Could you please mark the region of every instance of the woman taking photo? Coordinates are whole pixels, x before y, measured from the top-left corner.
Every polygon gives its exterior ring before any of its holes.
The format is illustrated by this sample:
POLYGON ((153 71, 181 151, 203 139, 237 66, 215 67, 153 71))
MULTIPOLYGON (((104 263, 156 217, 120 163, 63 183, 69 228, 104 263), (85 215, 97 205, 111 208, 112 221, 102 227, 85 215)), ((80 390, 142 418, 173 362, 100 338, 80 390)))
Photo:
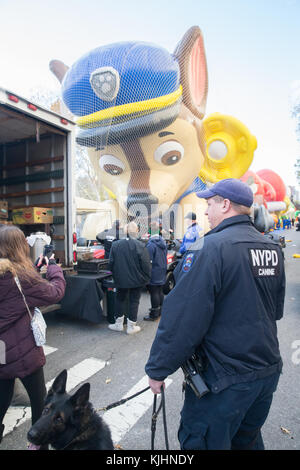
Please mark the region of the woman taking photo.
POLYGON ((30 399, 32 415, 32 425, 36 422, 42 413, 46 391, 43 368, 45 361, 43 347, 36 346, 31 326, 31 320, 23 298, 13 277, 18 277, 27 304, 32 314, 35 308, 59 302, 62 298, 65 290, 65 282, 62 270, 56 264, 54 259, 44 258, 47 266, 46 280, 37 272, 29 256, 29 246, 22 231, 14 226, 0 225, 0 340, 5 352, 5 357, 0 357, 0 398, 0 443, 4 430, 3 420, 12 400, 15 378, 19 378, 22 382, 30 399))

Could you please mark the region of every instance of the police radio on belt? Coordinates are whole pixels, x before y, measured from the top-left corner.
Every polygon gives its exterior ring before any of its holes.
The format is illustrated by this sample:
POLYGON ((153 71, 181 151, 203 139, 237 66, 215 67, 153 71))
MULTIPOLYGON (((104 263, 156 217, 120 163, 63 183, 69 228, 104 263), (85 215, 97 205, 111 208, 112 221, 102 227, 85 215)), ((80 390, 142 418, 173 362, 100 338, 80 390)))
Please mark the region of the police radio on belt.
POLYGON ((195 354, 193 354, 181 367, 183 371, 185 377, 185 381, 191 388, 194 392, 198 399, 204 395, 210 391, 203 380, 201 376, 201 372, 203 368, 200 358, 195 354))

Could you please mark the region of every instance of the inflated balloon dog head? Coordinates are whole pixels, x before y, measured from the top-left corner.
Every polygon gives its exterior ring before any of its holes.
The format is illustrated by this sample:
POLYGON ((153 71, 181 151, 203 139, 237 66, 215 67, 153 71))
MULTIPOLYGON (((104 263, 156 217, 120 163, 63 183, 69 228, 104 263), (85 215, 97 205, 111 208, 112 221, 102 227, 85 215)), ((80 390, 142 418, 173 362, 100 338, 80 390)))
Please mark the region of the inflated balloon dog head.
POLYGON ((116 199, 122 211, 134 216, 142 212, 145 217, 167 211, 173 204, 188 204, 186 212, 199 209, 199 202, 194 192, 204 188, 207 181, 215 182, 222 178, 239 177, 249 168, 257 142, 245 126, 236 119, 216 113, 203 121, 206 104, 208 85, 206 59, 202 35, 199 27, 192 27, 186 33, 172 54, 157 45, 141 42, 124 42, 99 47, 79 59, 69 70, 61 61, 51 61, 50 68, 62 82, 62 96, 66 105, 77 118, 78 131, 77 142, 88 149, 90 158, 95 168, 100 174, 100 180, 116 199))

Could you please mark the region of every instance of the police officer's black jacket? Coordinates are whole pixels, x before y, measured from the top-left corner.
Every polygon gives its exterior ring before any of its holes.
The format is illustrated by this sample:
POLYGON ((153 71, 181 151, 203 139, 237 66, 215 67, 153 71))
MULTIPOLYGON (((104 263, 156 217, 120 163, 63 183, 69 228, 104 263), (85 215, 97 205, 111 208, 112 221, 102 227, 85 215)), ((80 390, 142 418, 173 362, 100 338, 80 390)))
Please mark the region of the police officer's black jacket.
POLYGON ((281 370, 282 364, 278 343, 276 321, 282 317, 285 291, 285 278, 283 257, 280 247, 257 231, 248 216, 240 215, 226 219, 197 242, 177 267, 175 272, 176 286, 167 296, 163 305, 162 316, 145 370, 148 376, 156 380, 163 380, 169 375, 173 373, 196 351, 206 358, 208 366, 204 376, 211 390, 216 393, 232 384, 255 380, 281 370))
POLYGON ((114 242, 111 247, 109 259, 109 269, 111 269, 115 283, 118 288, 133 288, 145 286, 149 283, 151 274, 151 264, 148 251, 144 243, 134 238, 129 237, 114 242))

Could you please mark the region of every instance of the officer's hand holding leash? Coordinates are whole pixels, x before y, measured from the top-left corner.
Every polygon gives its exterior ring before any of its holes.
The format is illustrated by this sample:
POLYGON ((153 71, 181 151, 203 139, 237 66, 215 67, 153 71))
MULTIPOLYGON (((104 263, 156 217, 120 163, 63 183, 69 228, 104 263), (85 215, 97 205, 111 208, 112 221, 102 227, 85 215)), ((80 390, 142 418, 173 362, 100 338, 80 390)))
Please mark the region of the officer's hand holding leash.
MULTIPOLYGON (((210 391, 204 381, 202 377, 203 367, 202 362, 199 356, 194 353, 181 367, 183 371, 184 375, 184 381, 183 388, 185 388, 185 384, 188 384, 192 389, 197 397, 200 398, 204 395, 210 391)), ((163 385, 163 389, 165 389, 165 385, 164 381, 159 381, 149 378, 149 385, 151 389, 154 394, 161 394, 161 388, 163 385)))
POLYGON ((161 388, 163 385, 163 389, 165 389, 165 382, 163 381, 159 381, 152 379, 149 376, 149 385, 151 389, 154 394, 160 394, 161 392, 161 388))

